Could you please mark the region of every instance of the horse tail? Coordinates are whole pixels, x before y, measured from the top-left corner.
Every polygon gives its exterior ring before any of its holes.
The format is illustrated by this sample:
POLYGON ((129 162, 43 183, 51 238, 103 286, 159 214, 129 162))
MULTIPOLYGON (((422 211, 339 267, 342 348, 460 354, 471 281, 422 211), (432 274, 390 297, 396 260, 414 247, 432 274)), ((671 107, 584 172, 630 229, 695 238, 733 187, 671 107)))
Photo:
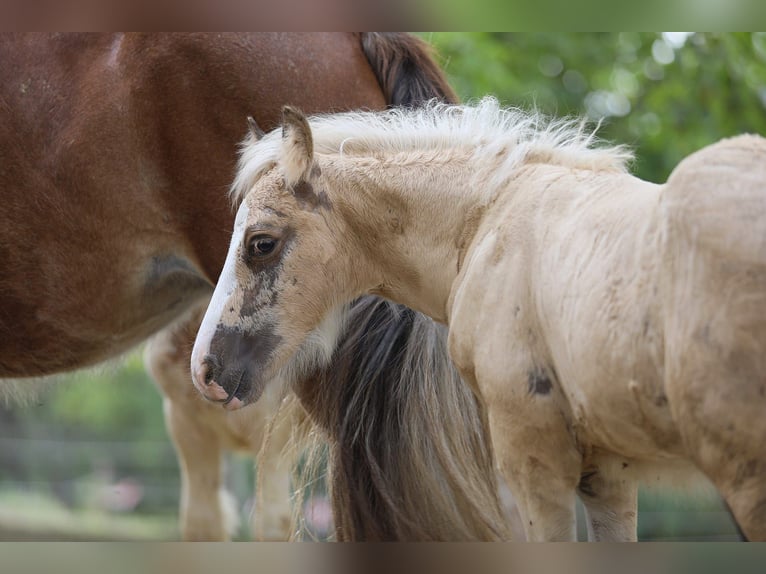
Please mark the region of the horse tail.
MULTIPOLYGON (((369 295, 353 302, 347 324, 329 367, 295 388, 313 421, 326 432, 329 449, 330 487, 337 539, 352 541, 452 541, 495 540, 507 538, 506 520, 501 509, 485 414, 476 396, 458 375, 447 353, 447 329, 422 314, 369 295)), ((361 43, 390 105, 415 105, 436 98, 454 103, 457 98, 422 41, 406 34, 363 34, 361 43)))
POLYGON ((338 539, 353 541, 458 541, 506 539, 506 525, 501 509, 485 418, 476 397, 459 376, 447 355, 446 328, 405 307, 372 297, 358 299, 350 309, 349 325, 331 364, 312 385, 313 403, 325 415, 319 426, 329 429, 332 504, 338 539))
POLYGON ((361 38, 362 48, 382 89, 389 106, 410 106, 435 98, 448 103, 455 103, 459 100, 433 57, 432 50, 428 44, 415 36, 404 33, 362 33, 361 38))

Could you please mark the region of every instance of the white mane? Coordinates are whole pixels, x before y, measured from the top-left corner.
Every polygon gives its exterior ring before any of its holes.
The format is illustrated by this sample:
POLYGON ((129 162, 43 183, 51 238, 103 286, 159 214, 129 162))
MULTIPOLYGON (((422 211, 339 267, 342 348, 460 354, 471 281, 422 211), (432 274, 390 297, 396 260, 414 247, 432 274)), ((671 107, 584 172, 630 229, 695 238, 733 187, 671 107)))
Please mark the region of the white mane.
MULTIPOLYGON (((593 130, 588 130, 585 122, 576 118, 550 119, 538 113, 513 108, 503 109, 494 97, 486 97, 473 105, 453 105, 432 101, 420 108, 397 108, 381 112, 354 112, 315 116, 310 118, 315 153, 363 155, 408 151, 435 151, 459 148, 472 150, 476 159, 503 157, 496 167, 504 169, 515 166, 525 159, 559 164, 575 168, 624 171, 632 155, 624 146, 594 147, 598 141, 593 130)), ((259 177, 276 165, 281 149, 281 129, 269 133, 256 143, 250 135, 243 143, 236 177, 231 188, 231 199, 236 204, 240 203, 259 177)))

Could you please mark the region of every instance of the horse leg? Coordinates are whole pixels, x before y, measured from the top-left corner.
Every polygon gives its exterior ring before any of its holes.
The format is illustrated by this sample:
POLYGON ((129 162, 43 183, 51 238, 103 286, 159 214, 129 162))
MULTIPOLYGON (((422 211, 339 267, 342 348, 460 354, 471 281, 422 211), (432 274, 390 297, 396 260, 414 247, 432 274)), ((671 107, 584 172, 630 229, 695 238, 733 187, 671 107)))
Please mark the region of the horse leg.
POLYGON ((634 480, 615 477, 610 471, 610 460, 602 467, 594 462, 582 475, 577 490, 585 508, 588 522, 588 541, 607 541, 612 542, 637 541, 637 485, 634 480))
MULTIPOLYGON (((766 424, 763 419, 766 408, 763 398, 744 394, 742 402, 736 398, 736 388, 742 389, 747 385, 731 384, 736 377, 730 370, 728 379, 722 374, 721 378, 706 381, 715 391, 708 390, 706 397, 695 392, 678 394, 685 397, 684 403, 676 408, 680 412, 676 415, 683 439, 692 458, 716 486, 726 502, 742 534, 749 540, 766 541, 766 446, 766 424)), ((763 376, 759 379, 761 392, 766 386, 763 376)))
POLYGON ((531 542, 542 541, 576 541, 575 491, 579 480, 582 459, 558 409, 528 409, 532 411, 542 410, 555 412, 539 413, 543 418, 537 418, 538 414, 499 407, 497 402, 487 400, 490 433, 499 468, 516 500, 519 511, 523 521, 526 539, 531 542))
POLYGON ((291 482, 293 458, 285 451, 290 431, 290 417, 278 412, 279 419, 272 423, 274 427, 262 448, 253 450, 258 453, 258 467, 254 511, 251 518, 252 536, 259 540, 284 541, 289 540, 291 535, 292 511, 291 497, 292 493, 291 482))
POLYGON ((516 499, 508 486, 502 473, 498 471, 497 475, 497 479, 499 494, 502 510, 510 531, 511 540, 518 542, 526 541, 526 537, 522 517, 521 517, 516 499))
POLYGON ((219 442, 208 428, 202 427, 194 420, 186 415, 182 409, 175 408, 171 401, 165 401, 166 422, 175 446, 181 472, 181 492, 180 521, 182 538, 186 541, 228 541, 236 531, 238 524, 236 506, 232 496, 223 488, 223 452, 219 442))
POLYGON ((221 421, 224 411, 215 405, 207 404, 193 387, 190 376, 189 367, 191 347, 188 342, 198 328, 201 314, 195 314, 186 322, 169 327, 153 338, 146 347, 144 358, 145 365, 163 395, 165 421, 178 458, 181 475, 180 521, 182 538, 187 541, 196 540, 219 541, 228 540, 236 527, 236 512, 229 496, 222 487, 223 461, 223 449, 215 428, 221 421))
MULTIPOLYGON (((766 476, 750 476, 743 480, 735 475, 733 479, 728 480, 724 483, 718 483, 719 488, 736 522, 741 534, 746 540, 753 541, 766 542, 766 476)), ((766 468, 766 459, 762 459, 758 463, 761 469, 766 468)))
MULTIPOLYGON (((766 542, 766 477, 761 470, 761 475, 756 477, 752 476, 747 478, 742 486, 734 487, 730 492, 727 487, 724 495, 738 525, 747 540, 766 542)), ((762 470, 766 467, 766 459, 762 458, 759 463, 762 470)))
POLYGON ((677 234, 678 249, 671 259, 677 263, 666 275, 678 280, 679 286, 673 291, 669 285, 667 308, 680 311, 668 313, 666 331, 666 391, 669 405, 688 455, 719 489, 741 530, 748 539, 766 541, 766 397, 766 322, 763 311, 766 306, 766 264, 760 246, 749 252, 741 247, 757 235, 747 228, 731 230, 725 241, 704 236, 707 229, 700 227, 695 233, 677 234), (734 245, 745 252, 730 254, 734 250, 734 245), (722 246, 717 252, 708 245, 722 246))

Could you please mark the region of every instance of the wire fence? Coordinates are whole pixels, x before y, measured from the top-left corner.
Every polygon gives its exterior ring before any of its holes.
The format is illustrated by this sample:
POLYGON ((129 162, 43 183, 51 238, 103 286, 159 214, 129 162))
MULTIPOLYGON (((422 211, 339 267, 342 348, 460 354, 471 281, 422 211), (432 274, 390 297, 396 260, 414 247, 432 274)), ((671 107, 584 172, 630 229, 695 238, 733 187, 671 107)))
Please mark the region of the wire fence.
MULTIPOLYGON (((0 406, 0 540, 178 540, 178 509, 180 494, 180 474, 175 452, 164 427, 160 397, 138 363, 129 361, 121 371, 108 373, 109 378, 123 381, 118 385, 95 379, 64 387, 33 408, 23 409, 0 406)), ((693 496, 655 489, 641 492, 639 499, 639 538, 643 540, 738 540, 736 528, 724 505, 714 492, 693 496)), ((236 539, 250 540, 249 515, 253 505, 255 475, 253 459, 232 455, 226 457, 225 483, 238 502, 242 527, 236 539)), ((317 523, 324 521, 322 528, 327 530, 328 505, 323 492, 316 492, 312 507, 317 523)), ((581 504, 578 509, 578 538, 586 539, 585 516, 581 504)))
MULTIPOLYGON (((0 437, 0 507, 0 540, 35 539, 36 533, 43 539, 83 539, 81 522, 87 522, 87 516, 95 514, 112 517, 109 523, 102 521, 102 529, 90 534, 90 539, 178 539, 177 514, 180 489, 179 471, 172 446, 168 441, 86 440, 29 437, 0 437), (32 463, 24 472, 13 476, 8 471, 9 458, 18 461, 20 453, 32 463), (71 531, 68 535, 66 528, 51 531, 51 524, 56 524, 63 510, 69 512, 71 531), (24 516, 30 507, 41 516, 48 514, 51 520, 40 519, 34 528, 24 516), (137 453, 153 453, 151 465, 143 465, 136 461, 137 453), (137 525, 143 519, 147 528, 121 529, 121 523, 137 525), (159 531, 155 526, 160 523, 164 525, 159 531)), ((734 523, 720 500, 714 495, 707 494, 701 497, 686 496, 657 490, 641 493, 639 507, 639 538, 643 540, 665 540, 730 541, 739 539, 734 523)), ((254 475, 252 460, 231 455, 227 460, 226 485, 239 502, 240 517, 243 529, 236 538, 249 540, 248 515, 253 505, 254 475)), ((587 539, 584 510, 578 505, 579 539, 587 539)))

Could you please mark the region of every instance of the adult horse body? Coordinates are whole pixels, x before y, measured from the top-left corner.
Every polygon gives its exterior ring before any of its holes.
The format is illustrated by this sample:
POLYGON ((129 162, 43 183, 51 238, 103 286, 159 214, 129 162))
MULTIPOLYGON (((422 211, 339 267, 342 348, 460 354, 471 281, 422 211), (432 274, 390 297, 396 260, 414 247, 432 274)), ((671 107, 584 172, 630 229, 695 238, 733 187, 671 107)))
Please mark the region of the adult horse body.
POLYGON ((385 99, 356 37, 343 35, 283 37, 264 35, 241 36, 75 35, 0 36, 0 115, 0 188, 2 195, 0 306, 0 377, 45 375, 97 363, 135 345, 210 294, 222 264, 232 216, 224 195, 236 160, 236 146, 245 131, 245 117, 252 114, 262 126, 274 126, 283 103, 298 102, 315 111, 385 107, 385 99))
MULTIPOLYGON (((314 113, 415 103, 432 97, 455 98, 422 42, 403 34, 30 35, 0 36, 0 201, 0 377, 25 378, 79 368, 110 358, 207 303, 225 257, 233 215, 226 195, 248 114, 266 129, 276 126, 281 106, 289 102, 314 113)), ((346 401, 360 376, 366 384, 412 376, 407 384, 415 388, 429 382, 416 378, 427 371, 444 376, 460 393, 461 381, 446 362, 439 372, 416 355, 405 365, 398 352, 411 344, 414 323, 424 330, 417 347, 443 344, 439 329, 424 318, 405 314, 367 298, 357 304, 357 317, 339 337, 341 368, 305 375, 322 377, 329 390, 322 395, 303 394, 303 405, 336 445, 332 459, 336 484, 377 472, 378 450, 356 456, 343 422, 327 416, 326 400, 346 401)), ((148 351, 148 360, 166 397, 166 416, 183 465, 185 506, 203 500, 215 504, 220 477, 220 417, 203 429, 198 409, 210 407, 182 390, 188 379, 189 352, 196 327, 194 315, 186 315, 187 324, 162 331, 148 351)), ((341 538, 417 538, 424 535, 466 538, 459 525, 442 531, 421 529, 416 505, 397 511, 388 481, 337 488, 336 510, 373 520, 344 520, 341 538), (378 485, 386 492, 375 500, 378 485)), ((200 524, 184 526, 189 538, 222 538, 221 511, 215 508, 200 524)), ((455 492, 458 507, 468 516, 476 496, 455 492)), ((457 416, 477 408, 467 393, 457 416)), ((372 405, 383 412, 395 405, 372 405)), ((478 436, 474 448, 485 448, 478 436)), ((16 380, 17 389, 28 381, 16 380)))
POLYGON ((196 386, 211 398, 241 404, 254 400, 271 377, 290 374, 297 362, 326 360, 311 341, 333 339, 332 325, 343 320, 347 302, 363 293, 381 294, 449 324, 449 351, 465 379, 471 382, 487 406, 489 430, 500 466, 518 503, 529 540, 571 540, 574 536, 574 499, 578 493, 587 510, 591 540, 634 540, 636 535, 636 482, 670 468, 701 470, 717 486, 747 537, 766 540, 766 395, 766 318, 766 139, 746 135, 705 148, 680 163, 664 186, 645 182, 626 173, 624 149, 595 147, 579 125, 501 109, 490 97, 474 107, 433 104, 425 109, 307 119, 296 110, 285 109, 283 129, 246 148, 233 192, 241 202, 225 267, 196 341, 192 366, 196 386))

